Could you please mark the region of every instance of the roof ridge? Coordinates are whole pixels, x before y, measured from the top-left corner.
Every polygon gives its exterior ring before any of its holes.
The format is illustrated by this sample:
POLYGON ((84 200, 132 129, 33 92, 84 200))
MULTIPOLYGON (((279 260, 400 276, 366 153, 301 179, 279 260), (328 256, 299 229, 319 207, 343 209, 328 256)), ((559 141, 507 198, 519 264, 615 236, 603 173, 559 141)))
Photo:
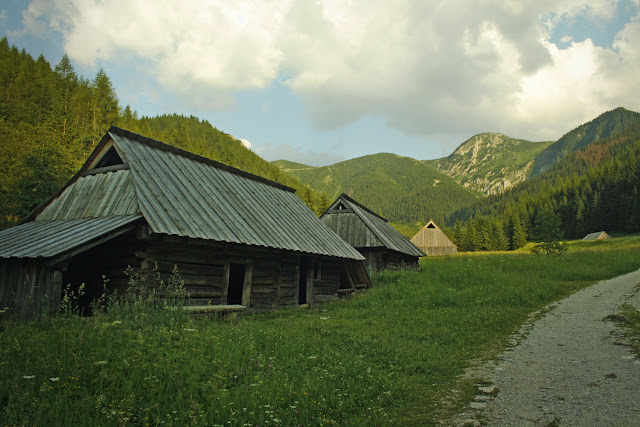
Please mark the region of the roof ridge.
POLYGON ((362 209, 371 214, 381 219, 387 223, 388 223, 388 220, 380 215, 374 212, 370 209, 363 205, 358 202, 344 193, 343 193, 337 198, 339 199, 344 197, 344 198, 350 202, 355 204, 362 209))
POLYGON ((295 193, 295 189, 291 187, 263 177, 203 156, 198 155, 185 150, 157 140, 152 139, 116 126, 111 126, 108 131, 109 134, 114 133, 119 136, 134 140, 145 145, 178 155, 196 161, 207 164, 234 174, 278 188, 295 193))

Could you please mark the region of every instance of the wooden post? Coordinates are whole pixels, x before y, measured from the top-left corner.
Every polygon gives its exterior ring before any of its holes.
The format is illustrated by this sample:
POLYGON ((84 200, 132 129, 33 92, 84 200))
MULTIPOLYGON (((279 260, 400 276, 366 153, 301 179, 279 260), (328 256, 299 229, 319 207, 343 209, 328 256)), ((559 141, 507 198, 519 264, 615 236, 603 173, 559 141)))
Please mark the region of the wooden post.
POLYGON ((245 274, 243 287, 242 298, 242 305, 248 308, 250 307, 251 299, 251 290, 252 280, 254 265, 252 264, 247 264, 245 267, 245 274))
POLYGON ((313 305, 313 281, 314 267, 314 263, 310 261, 307 270, 306 291, 307 303, 309 306, 313 305))
POLYGON ((275 300, 274 307, 279 307, 280 305, 281 282, 282 278, 282 260, 279 264, 278 269, 274 278, 275 296, 275 300))
POLYGON ((228 292, 229 283, 230 275, 230 262, 226 261, 224 265, 223 281, 222 286, 222 293, 221 297, 220 304, 225 305, 227 304, 228 292))
POLYGON ((62 288, 62 271, 56 269, 53 273, 52 286, 52 294, 50 300, 50 312, 51 316, 55 316, 59 312, 60 308, 62 288))

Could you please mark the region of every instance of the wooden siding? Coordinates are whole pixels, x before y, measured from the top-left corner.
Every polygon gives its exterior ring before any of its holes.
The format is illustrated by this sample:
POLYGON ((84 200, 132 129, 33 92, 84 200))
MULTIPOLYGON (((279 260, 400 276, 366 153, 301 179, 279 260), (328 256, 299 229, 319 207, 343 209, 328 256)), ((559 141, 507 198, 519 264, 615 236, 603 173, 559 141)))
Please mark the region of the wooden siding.
POLYGON ((35 260, 0 260, 0 309, 4 310, 4 314, 20 320, 31 320, 39 316, 57 313, 60 304, 62 275, 60 271, 48 265, 44 262, 35 260))
POLYGON ((136 291, 145 293, 153 291, 160 296, 166 296, 164 288, 158 286, 161 280, 166 286, 176 268, 189 296, 185 304, 192 306, 224 306, 230 304, 228 298, 231 265, 244 265, 244 279, 242 290, 242 305, 253 311, 269 310, 284 306, 298 305, 300 286, 306 286, 308 304, 320 303, 335 300, 339 289, 370 286, 369 278, 356 270, 362 262, 307 256, 284 251, 272 251, 262 248, 248 248, 241 245, 210 245, 196 244, 190 239, 177 240, 168 236, 147 236, 139 230, 129 232, 101 245, 88 250, 52 267, 43 261, 27 260, 12 261, 0 260, 0 308, 9 307, 23 319, 31 318, 44 311, 58 312, 61 295, 67 288, 76 294, 80 285, 84 284, 84 296, 77 302, 84 314, 89 314, 91 302, 102 295, 106 287, 107 292, 122 294, 130 287, 132 277, 137 285, 136 291), (300 264, 304 260, 308 265, 306 279, 300 280, 300 264))
POLYGON ((359 249, 365 258, 365 265, 370 275, 371 274, 376 274, 385 269, 394 270, 407 270, 418 269, 419 267, 418 257, 408 255, 379 248, 361 248, 359 249))
POLYGON ((437 227, 433 221, 431 221, 420 230, 410 241, 418 247, 429 256, 436 256, 453 255, 457 253, 457 247, 446 235, 442 230, 437 227))
POLYGON ((374 247, 384 247, 384 244, 359 217, 355 212, 347 212, 343 213, 326 215, 321 218, 322 222, 335 232, 346 242, 355 248, 374 247))

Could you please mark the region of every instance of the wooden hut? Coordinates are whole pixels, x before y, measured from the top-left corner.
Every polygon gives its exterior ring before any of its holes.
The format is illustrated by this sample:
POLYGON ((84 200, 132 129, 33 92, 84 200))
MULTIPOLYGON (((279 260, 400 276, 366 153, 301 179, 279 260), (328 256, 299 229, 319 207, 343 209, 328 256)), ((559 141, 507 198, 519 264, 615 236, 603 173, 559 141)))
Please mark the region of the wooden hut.
POLYGON ((357 249, 366 259, 365 263, 370 274, 386 269, 401 269, 418 268, 418 258, 426 255, 405 237, 387 223, 386 219, 378 215, 345 194, 338 197, 321 217, 321 221, 339 235, 346 242, 357 249))
POLYGON ((429 256, 455 255, 457 252, 457 247, 435 223, 432 219, 410 240, 412 242, 429 256))
POLYGON ((7 307, 25 319, 46 309, 57 311, 64 288, 70 283, 72 290, 85 282, 85 303, 102 293, 104 274, 109 280, 109 288, 120 291, 127 288, 132 273, 144 287, 157 286, 157 275, 166 282, 176 266, 189 294, 188 305, 213 309, 265 310, 288 305, 310 304, 334 300, 340 289, 371 285, 363 263, 363 256, 323 224, 289 187, 112 126, 79 172, 59 191, 27 217, 21 225, 0 232, 0 308, 7 307), (130 266, 129 275, 123 273, 130 266))
POLYGON ((591 233, 585 236, 582 240, 587 241, 600 240, 604 240, 612 238, 604 231, 600 231, 598 232, 591 233))

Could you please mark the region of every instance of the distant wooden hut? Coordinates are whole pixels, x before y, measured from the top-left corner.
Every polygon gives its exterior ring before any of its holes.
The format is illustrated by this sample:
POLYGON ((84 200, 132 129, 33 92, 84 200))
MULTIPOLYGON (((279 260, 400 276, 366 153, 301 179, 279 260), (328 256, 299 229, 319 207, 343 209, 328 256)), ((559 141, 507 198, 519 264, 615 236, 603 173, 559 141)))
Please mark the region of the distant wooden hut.
POLYGON ((358 250, 365 258, 368 271, 373 273, 386 269, 409 269, 418 268, 418 258, 426 255, 405 237, 387 223, 386 219, 378 215, 345 194, 338 197, 321 217, 321 221, 339 235, 346 242, 358 250))
POLYGON ((187 305, 215 309, 265 310, 290 305, 319 303, 335 299, 340 288, 370 285, 361 254, 323 224, 289 187, 112 126, 76 176, 18 226, 0 232, 0 308, 9 308, 25 319, 46 309, 57 311, 63 290, 70 283, 73 290, 85 282, 85 303, 102 293, 104 274, 109 280, 109 288, 121 291, 128 287, 127 265, 143 286, 156 286, 155 275, 166 282, 176 265, 190 296, 187 305))
POLYGON ((604 231, 601 231, 597 232, 591 233, 585 236, 582 240, 584 241, 603 240, 610 239, 611 237, 604 231))
POLYGON ((412 242, 429 256, 455 255, 457 252, 457 247, 435 223, 432 219, 410 240, 412 242))

